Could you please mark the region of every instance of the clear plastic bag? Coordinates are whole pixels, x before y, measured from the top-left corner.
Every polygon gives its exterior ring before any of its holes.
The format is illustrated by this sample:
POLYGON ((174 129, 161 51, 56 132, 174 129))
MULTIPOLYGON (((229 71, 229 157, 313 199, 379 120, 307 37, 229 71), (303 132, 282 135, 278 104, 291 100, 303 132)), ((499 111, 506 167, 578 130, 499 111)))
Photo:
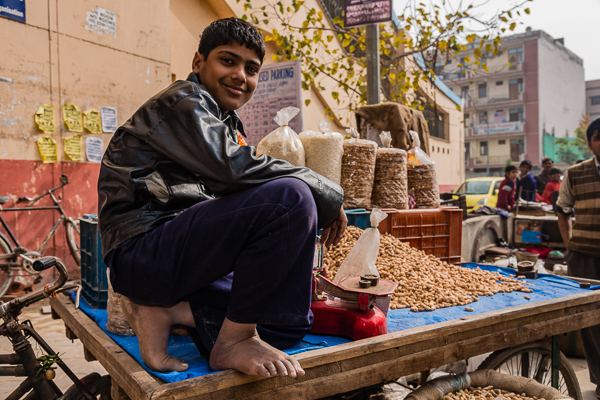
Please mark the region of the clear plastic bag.
POLYGON ((257 155, 266 154, 275 158, 285 160, 296 166, 305 166, 305 151, 302 143, 296 132, 288 126, 290 120, 296 116, 300 110, 295 107, 287 107, 278 111, 274 120, 280 126, 262 139, 258 144, 256 148, 257 155))
POLYGON ((391 148, 391 135, 389 131, 384 131, 379 135, 384 147, 377 150, 373 189, 371 199, 371 205, 374 207, 385 208, 408 209, 407 164, 407 154, 405 150, 391 148))
POLYGON ((413 142, 412 148, 408 151, 408 163, 407 167, 408 183, 408 188, 414 190, 414 196, 418 208, 436 208, 440 206, 439 188, 436 174, 435 163, 420 147, 420 142, 417 131, 409 131, 413 142))
POLYGON ((376 266, 377 257, 379 252, 380 240, 380 233, 378 229, 378 224, 387 217, 387 213, 382 211, 375 207, 371 212, 370 219, 371 227, 365 229, 338 270, 332 282, 338 285, 344 278, 360 276, 367 274, 371 274, 380 276, 376 266))
POLYGON ((371 208, 371 197, 374 179, 376 157, 377 145, 374 141, 362 139, 346 139, 343 144, 344 152, 342 160, 341 185, 344 191, 344 196, 343 205, 344 209, 365 208, 371 208))
POLYGON ((331 123, 327 121, 319 121, 319 127, 322 132, 314 131, 304 131, 298 135, 304 147, 306 162, 305 166, 338 184, 341 184, 341 179, 342 159, 344 151, 343 144, 344 138, 342 134, 331 131, 331 123))

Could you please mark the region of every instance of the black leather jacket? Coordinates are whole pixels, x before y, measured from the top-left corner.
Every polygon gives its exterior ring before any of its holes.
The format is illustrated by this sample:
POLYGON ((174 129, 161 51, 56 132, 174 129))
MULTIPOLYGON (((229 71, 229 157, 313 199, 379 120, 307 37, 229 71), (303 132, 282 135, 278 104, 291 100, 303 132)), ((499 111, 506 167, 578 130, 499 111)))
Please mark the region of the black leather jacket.
POLYGON ((134 113, 132 117, 116 131, 103 157, 98 183, 99 205, 99 226, 103 251, 105 256, 116 246, 133 237, 149 231, 171 219, 192 205, 210 198, 219 197, 282 177, 293 177, 304 181, 310 188, 316 202, 320 227, 328 226, 338 215, 343 199, 343 192, 339 185, 305 167, 297 167, 287 162, 264 155, 257 157, 254 147, 238 145, 237 132, 243 133, 242 123, 235 112, 224 113, 192 72, 186 81, 177 81, 150 99, 134 113))

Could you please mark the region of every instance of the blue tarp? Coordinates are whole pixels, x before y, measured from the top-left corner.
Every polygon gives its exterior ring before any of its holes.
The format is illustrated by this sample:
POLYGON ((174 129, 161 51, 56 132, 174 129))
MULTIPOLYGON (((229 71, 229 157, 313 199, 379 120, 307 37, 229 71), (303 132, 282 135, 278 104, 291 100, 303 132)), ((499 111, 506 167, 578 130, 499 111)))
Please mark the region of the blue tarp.
MULTIPOLYGON (((429 312, 412 312, 408 309, 390 310, 387 317, 389 333, 460 318, 476 314, 499 310, 520 305, 563 297, 600 288, 596 286, 589 289, 581 289, 577 282, 559 276, 547 274, 540 274, 538 279, 525 281, 532 284, 533 293, 514 292, 510 293, 499 293, 489 297, 479 297, 479 300, 468 305, 473 311, 466 311, 464 306, 459 306, 439 309, 429 312), (530 297, 529 301, 525 296, 530 297)), ((200 356, 195 346, 189 337, 171 336, 169 343, 169 354, 182 359, 191 367, 185 372, 158 373, 150 370, 143 364, 139 350, 138 342, 136 337, 125 337, 107 333, 110 337, 133 357, 150 373, 167 382, 173 382, 214 373, 209 367, 207 360, 200 356)), ((301 343, 285 351, 289 354, 295 354, 320 348, 333 346, 352 341, 349 339, 336 336, 309 334, 301 343)), ((105 332, 107 315, 105 310, 92 309, 82 298, 79 307, 87 314, 92 317, 105 332)), ((485 270, 498 272, 504 275, 514 275, 515 270, 508 268, 472 263, 466 263, 462 266, 469 268, 480 268, 485 270)))

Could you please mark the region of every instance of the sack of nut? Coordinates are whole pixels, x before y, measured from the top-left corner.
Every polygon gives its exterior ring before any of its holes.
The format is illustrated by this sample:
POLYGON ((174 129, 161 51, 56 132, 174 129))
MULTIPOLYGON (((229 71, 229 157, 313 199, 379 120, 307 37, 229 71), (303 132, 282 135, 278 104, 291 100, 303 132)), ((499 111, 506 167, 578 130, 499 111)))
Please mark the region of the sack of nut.
POLYGON ((386 208, 405 209, 409 209, 408 199, 407 176, 407 155, 406 150, 391 148, 392 137, 389 131, 383 131, 379 136, 384 147, 377 149, 373 189, 371 199, 371 203, 372 207, 386 208))
POLYGON ((435 163, 420 147, 420 142, 417 131, 409 131, 413 143, 411 148, 408 152, 408 163, 407 168, 408 188, 413 189, 417 208, 436 208, 440 206, 440 200, 438 183, 436 174, 435 163))
POLYGON ((343 145, 344 137, 341 133, 331 131, 331 123, 327 121, 319 121, 319 127, 320 131, 305 131, 300 133, 299 137, 304 147, 306 160, 306 167, 329 179, 340 185, 341 179, 342 159, 344 151, 343 145))
POLYGON ((296 132, 288 126, 290 120, 296 116, 301 109, 294 107, 287 107, 278 111, 273 120, 280 126, 263 138, 258 144, 256 148, 257 157, 264 154, 287 161, 296 166, 305 166, 305 153, 304 148, 296 132))
POLYGON ((343 209, 349 209, 362 208, 371 209, 371 197, 374 179, 377 146, 376 142, 369 140, 352 138, 344 141, 343 146, 344 150, 342 162, 341 185, 344 191, 343 209))

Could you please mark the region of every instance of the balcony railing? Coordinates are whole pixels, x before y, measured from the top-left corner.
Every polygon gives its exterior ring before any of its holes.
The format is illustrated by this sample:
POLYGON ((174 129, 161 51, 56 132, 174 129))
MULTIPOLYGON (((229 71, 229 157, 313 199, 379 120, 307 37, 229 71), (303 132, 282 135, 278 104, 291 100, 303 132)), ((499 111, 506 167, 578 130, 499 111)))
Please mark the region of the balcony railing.
MULTIPOLYGON (((510 157, 510 155, 504 155, 502 156, 489 156, 489 163, 492 164, 504 164, 510 157)), ((488 160, 486 156, 480 156, 471 158, 474 160, 474 164, 478 166, 483 165, 487 165, 488 160)))

